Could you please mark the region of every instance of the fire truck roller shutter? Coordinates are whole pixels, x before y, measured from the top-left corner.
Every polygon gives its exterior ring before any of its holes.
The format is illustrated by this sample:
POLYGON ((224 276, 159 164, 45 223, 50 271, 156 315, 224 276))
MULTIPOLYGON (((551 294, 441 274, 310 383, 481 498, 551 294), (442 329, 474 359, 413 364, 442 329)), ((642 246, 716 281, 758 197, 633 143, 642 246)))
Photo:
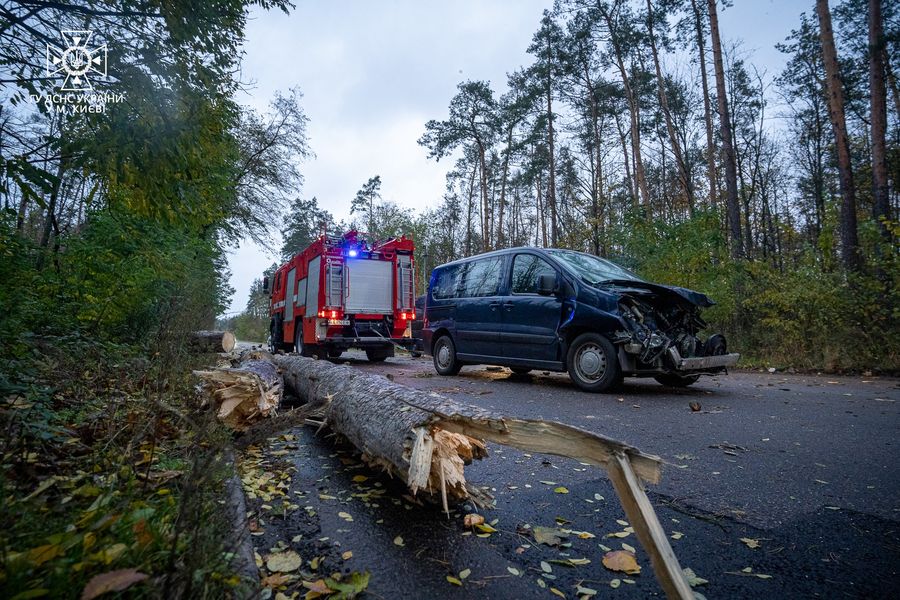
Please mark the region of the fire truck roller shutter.
POLYGON ((287 284, 285 296, 286 303, 285 304, 285 321, 290 322, 294 319, 295 296, 296 292, 296 269, 291 269, 288 273, 287 280, 287 284))
POLYGON ((303 278, 299 280, 295 304, 298 308, 305 305, 306 301, 307 285, 307 278, 303 278))
POLYGON ((390 283, 393 275, 392 262, 385 260, 358 259, 347 261, 346 265, 347 279, 349 284, 346 290, 345 309, 346 313, 364 313, 391 314, 393 310, 393 287, 390 283))
POLYGON ((318 307, 319 284, 321 276, 321 257, 317 256, 309 262, 308 269, 306 296, 305 317, 314 317, 317 315, 318 307))

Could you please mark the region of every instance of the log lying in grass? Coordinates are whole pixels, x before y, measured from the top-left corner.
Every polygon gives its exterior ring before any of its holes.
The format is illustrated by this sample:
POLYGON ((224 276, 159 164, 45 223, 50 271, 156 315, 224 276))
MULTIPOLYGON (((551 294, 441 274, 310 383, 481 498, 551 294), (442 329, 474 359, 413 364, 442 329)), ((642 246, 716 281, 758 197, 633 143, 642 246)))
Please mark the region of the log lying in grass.
POLYGON ((217 410, 217 416, 226 426, 237 431, 244 431, 257 420, 274 415, 281 402, 283 386, 282 378, 274 364, 266 357, 244 359, 236 367, 192 372, 202 380, 202 386, 217 410))
POLYGON ((227 331, 196 331, 191 334, 190 339, 190 346, 195 352, 204 353, 230 352, 234 349, 236 342, 234 334, 227 331))
POLYGON ((464 464, 487 455, 484 439, 526 451, 558 455, 604 467, 609 474, 636 535, 650 556, 656 574, 668 598, 694 598, 640 481, 658 483, 660 476, 660 459, 623 443, 574 427, 555 422, 505 418, 480 408, 459 403, 433 392, 425 392, 394 383, 386 378, 328 362, 295 356, 274 356, 273 360, 281 370, 287 387, 310 404, 307 413, 316 412, 324 417, 323 425, 343 435, 361 451, 368 463, 379 465, 402 478, 414 493, 421 491, 440 496, 446 511, 448 499, 462 500, 476 490, 465 481, 464 464))

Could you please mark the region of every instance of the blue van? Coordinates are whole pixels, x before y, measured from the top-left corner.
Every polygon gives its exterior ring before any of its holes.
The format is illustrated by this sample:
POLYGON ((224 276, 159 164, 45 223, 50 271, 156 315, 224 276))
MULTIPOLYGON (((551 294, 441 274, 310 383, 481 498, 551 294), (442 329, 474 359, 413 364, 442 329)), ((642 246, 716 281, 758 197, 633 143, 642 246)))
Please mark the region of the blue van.
POLYGON ((436 371, 442 375, 456 375, 464 365, 484 364, 506 366, 522 376, 533 369, 568 372, 573 382, 584 391, 601 392, 620 384, 624 375, 653 377, 664 385, 683 387, 696 382, 700 375, 718 373, 737 363, 740 354, 728 354, 724 336, 717 334, 702 340, 698 334, 706 325, 699 312, 714 303, 704 294, 683 288, 645 282, 627 269, 595 256, 571 250, 522 247, 495 251, 441 265, 432 272, 427 296, 423 332, 424 349, 432 355, 436 371))

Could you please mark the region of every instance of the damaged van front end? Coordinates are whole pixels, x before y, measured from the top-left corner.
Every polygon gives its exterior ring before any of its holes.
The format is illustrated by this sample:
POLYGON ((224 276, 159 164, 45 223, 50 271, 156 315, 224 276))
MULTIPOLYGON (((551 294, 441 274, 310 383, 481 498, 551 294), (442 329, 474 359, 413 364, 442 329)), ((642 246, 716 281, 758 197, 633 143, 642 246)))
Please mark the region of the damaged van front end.
POLYGON ((737 364, 741 354, 728 352, 725 337, 718 333, 704 338, 701 333, 708 326, 701 316, 701 310, 715 304, 707 295, 685 288, 644 282, 630 272, 607 261, 572 252, 550 250, 550 254, 571 274, 578 278, 571 292, 568 318, 563 321, 560 332, 563 337, 572 339, 571 331, 593 330, 604 334, 615 346, 622 376, 652 377, 665 385, 683 387, 696 382, 700 376, 720 373, 737 364), (594 271, 605 266, 617 271, 599 274, 594 271))

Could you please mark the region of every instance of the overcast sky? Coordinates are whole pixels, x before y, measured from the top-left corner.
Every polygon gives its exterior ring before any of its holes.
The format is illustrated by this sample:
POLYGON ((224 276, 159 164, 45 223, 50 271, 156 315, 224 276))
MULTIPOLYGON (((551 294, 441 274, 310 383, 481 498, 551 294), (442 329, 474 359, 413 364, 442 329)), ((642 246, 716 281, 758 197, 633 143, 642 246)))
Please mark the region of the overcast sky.
MULTIPOLYGON (((241 78, 252 87, 237 100, 262 111, 276 91, 298 86, 304 95, 302 106, 309 119, 309 143, 316 156, 301 166, 305 181, 302 197, 317 197, 320 205, 340 219, 349 217, 350 200, 370 176, 381 175, 383 198, 415 211, 439 203, 444 190, 444 175, 451 161, 426 160, 426 151, 416 143, 429 119, 444 119, 458 83, 466 79, 491 81, 496 92, 505 90, 506 74, 531 61, 526 51, 544 10, 550 8, 553 0, 434 0, 330 1, 298 0, 290 16, 278 11, 253 10, 249 20, 241 78)), ((799 24, 799 13, 812 11, 812 0, 734 0, 734 6, 720 13, 720 27, 724 42, 742 40, 744 51, 752 53, 752 62, 773 76, 783 68, 785 58, 773 48, 799 24)), ((229 257, 234 293, 230 311, 244 309, 250 284, 276 259, 274 254, 246 240, 229 257)), ((272 239, 272 249, 280 248, 281 239, 272 239)))

